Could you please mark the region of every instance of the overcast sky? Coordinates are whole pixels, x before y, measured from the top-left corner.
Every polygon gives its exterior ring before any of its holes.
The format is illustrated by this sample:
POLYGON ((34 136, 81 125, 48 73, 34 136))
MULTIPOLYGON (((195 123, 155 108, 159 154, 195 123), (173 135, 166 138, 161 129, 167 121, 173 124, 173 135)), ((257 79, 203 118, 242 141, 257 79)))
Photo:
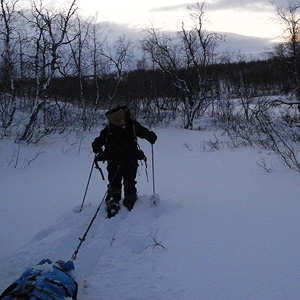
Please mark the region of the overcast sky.
MULTIPOLYGON (((274 7, 269 0, 207 0, 205 9, 207 22, 206 27, 207 30, 227 34, 226 44, 229 50, 247 52, 253 52, 263 50, 270 46, 270 42, 277 40, 281 36, 283 29, 276 20, 276 15, 274 7)), ((186 2, 182 0, 108 0, 104 1, 86 0, 77 0, 77 4, 81 9, 82 13, 86 15, 94 15, 98 11, 98 20, 102 22, 107 22, 119 25, 125 30, 129 29, 137 31, 149 27, 153 24, 157 28, 164 30, 178 31, 181 27, 181 22, 189 22, 189 14, 187 7, 194 5, 197 2, 186 2)), ((288 0, 275 0, 276 4, 286 6, 288 0)))

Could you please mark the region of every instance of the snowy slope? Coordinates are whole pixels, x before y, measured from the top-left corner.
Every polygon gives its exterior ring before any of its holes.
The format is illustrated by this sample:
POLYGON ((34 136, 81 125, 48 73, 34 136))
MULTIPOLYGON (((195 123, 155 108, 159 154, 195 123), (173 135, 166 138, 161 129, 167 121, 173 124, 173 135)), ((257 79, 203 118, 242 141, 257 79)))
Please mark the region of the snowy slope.
MULTIPOLYGON (((103 205, 75 260, 76 273, 80 284, 79 300, 141 300, 218 299, 222 300, 271 299, 293 300, 300 298, 300 226, 299 175, 284 168, 275 156, 250 148, 234 149, 224 149, 214 152, 203 152, 204 140, 214 139, 214 133, 221 137, 219 132, 197 132, 170 128, 156 130, 159 140, 155 146, 155 165, 156 191, 161 198, 157 206, 151 205, 152 184, 151 179, 151 147, 146 141, 139 142, 148 157, 149 165, 148 171, 150 182, 147 183, 144 166, 139 167, 138 188, 140 197, 132 213, 122 208, 118 216, 112 219, 106 219, 103 205), (264 158, 275 171, 269 174, 256 164, 264 158), (84 289, 82 285, 83 278, 88 282, 88 288, 84 289)), ((78 213, 91 167, 93 155, 89 146, 95 135, 87 135, 81 143, 56 137, 44 147, 43 152, 25 170, 26 160, 32 159, 39 149, 33 146, 22 145, 17 168, 8 167, 13 151, 17 146, 7 141, 1 141, 0 162, 0 197, 1 201, 0 218, 0 291, 4 290, 24 269, 44 258, 56 259, 70 259, 104 195, 107 182, 102 181, 99 174, 94 170, 83 212, 78 213)))

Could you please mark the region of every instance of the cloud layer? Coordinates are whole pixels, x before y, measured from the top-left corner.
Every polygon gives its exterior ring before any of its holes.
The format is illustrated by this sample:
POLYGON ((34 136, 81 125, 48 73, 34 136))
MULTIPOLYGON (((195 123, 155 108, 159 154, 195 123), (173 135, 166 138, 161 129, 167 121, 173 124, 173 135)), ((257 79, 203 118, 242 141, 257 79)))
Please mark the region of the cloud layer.
POLYGON ((258 12, 269 11, 272 7, 272 6, 268 1, 262 0, 246 1, 248 0, 217 0, 210 4, 209 7, 212 10, 237 10, 254 12, 258 12))
MULTIPOLYGON (((214 0, 208 2, 207 7, 208 9, 213 11, 226 10, 237 10, 253 12, 260 12, 269 11, 273 10, 273 6, 270 1, 266 0, 253 0, 255 1, 247 0, 214 0)), ((175 10, 184 9, 191 6, 196 5, 192 2, 187 2, 177 5, 164 6, 153 8, 150 12, 171 12, 175 10)), ((286 5, 288 1, 284 0, 277 0, 273 1, 278 5, 286 5)))
POLYGON ((271 41, 272 40, 267 38, 253 37, 247 36, 231 33, 224 33, 225 37, 225 43, 220 45, 220 49, 223 50, 227 50, 230 52, 239 52, 261 58, 265 53, 271 50, 274 45, 275 44, 271 41))
MULTIPOLYGON (((226 51, 234 53, 243 53, 255 57, 263 58, 265 52, 269 51, 274 45, 271 39, 267 38, 263 38, 243 35, 232 33, 220 32, 225 38, 225 42, 221 42, 219 45, 219 52, 224 52, 226 51)), ((135 30, 122 24, 113 23, 109 25, 110 31, 110 38, 112 41, 116 40, 119 36, 124 34, 126 37, 133 41, 138 41, 143 37, 143 33, 139 30, 135 30)), ((176 35, 176 32, 164 32, 172 36, 176 35)))

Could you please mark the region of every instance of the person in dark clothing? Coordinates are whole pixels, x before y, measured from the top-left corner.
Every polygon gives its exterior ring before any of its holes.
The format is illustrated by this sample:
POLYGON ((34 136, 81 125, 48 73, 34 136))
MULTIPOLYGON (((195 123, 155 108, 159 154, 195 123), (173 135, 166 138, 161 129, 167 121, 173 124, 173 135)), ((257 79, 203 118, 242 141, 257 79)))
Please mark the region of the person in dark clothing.
POLYGON ((122 179, 124 188, 124 198, 123 205, 130 211, 131 211, 137 199, 136 181, 136 177, 140 152, 139 147, 137 142, 137 138, 145 139, 152 144, 156 143, 157 137, 155 133, 142 126, 130 112, 127 106, 120 106, 114 109, 109 110, 106 114, 109 123, 100 133, 99 137, 95 138, 92 144, 93 151, 103 158, 99 160, 107 160, 107 167, 109 184, 106 200, 108 217, 110 218, 116 215, 120 208, 119 203, 121 199, 122 189, 122 179))

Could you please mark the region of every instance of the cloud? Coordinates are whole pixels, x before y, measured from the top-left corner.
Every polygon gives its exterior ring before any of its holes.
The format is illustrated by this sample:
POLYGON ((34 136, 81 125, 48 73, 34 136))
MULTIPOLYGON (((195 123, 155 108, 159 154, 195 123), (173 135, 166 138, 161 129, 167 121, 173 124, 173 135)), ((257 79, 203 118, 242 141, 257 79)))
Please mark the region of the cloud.
POLYGON ((271 50, 274 46, 274 42, 269 38, 262 38, 258 37, 248 36, 232 33, 222 33, 225 37, 225 42, 220 45, 220 50, 223 51, 235 52, 235 53, 239 52, 256 57, 262 57, 266 52, 271 50))
MULTIPOLYGON (((225 42, 220 43, 218 48, 219 52, 223 52, 227 51, 233 53, 242 53, 255 58, 263 58, 265 53, 273 48, 274 44, 271 38, 265 38, 250 36, 243 35, 230 32, 218 32, 225 37, 225 42)), ((111 42, 116 40, 120 36, 124 34, 127 38, 134 42, 139 40, 143 37, 144 33, 139 30, 123 24, 114 23, 110 23, 108 29, 110 33, 108 38, 111 42)), ((169 31, 164 33, 171 36, 176 36, 176 31, 169 31)))
POLYGON ((151 12, 169 12, 181 9, 185 9, 190 6, 194 5, 196 3, 182 3, 184 4, 174 5, 166 6, 156 7, 152 9, 151 8, 151 12))
MULTIPOLYGON (((273 9, 273 5, 267 0, 253 0, 255 1, 247 0, 212 0, 207 2, 207 9, 214 11, 225 10, 238 10, 245 11, 260 12, 269 11, 273 9)), ((196 2, 188 2, 177 5, 174 5, 157 7, 153 8, 150 12, 171 12, 176 10, 185 9, 194 6, 196 2)), ((286 4, 286 0, 275 0, 275 4, 282 5, 286 4)))
POLYGON ((214 11, 221 10, 237 10, 246 11, 259 12, 270 11, 272 8, 272 6, 268 1, 264 0, 256 0, 252 1, 246 0, 217 0, 209 4, 209 8, 214 11))

